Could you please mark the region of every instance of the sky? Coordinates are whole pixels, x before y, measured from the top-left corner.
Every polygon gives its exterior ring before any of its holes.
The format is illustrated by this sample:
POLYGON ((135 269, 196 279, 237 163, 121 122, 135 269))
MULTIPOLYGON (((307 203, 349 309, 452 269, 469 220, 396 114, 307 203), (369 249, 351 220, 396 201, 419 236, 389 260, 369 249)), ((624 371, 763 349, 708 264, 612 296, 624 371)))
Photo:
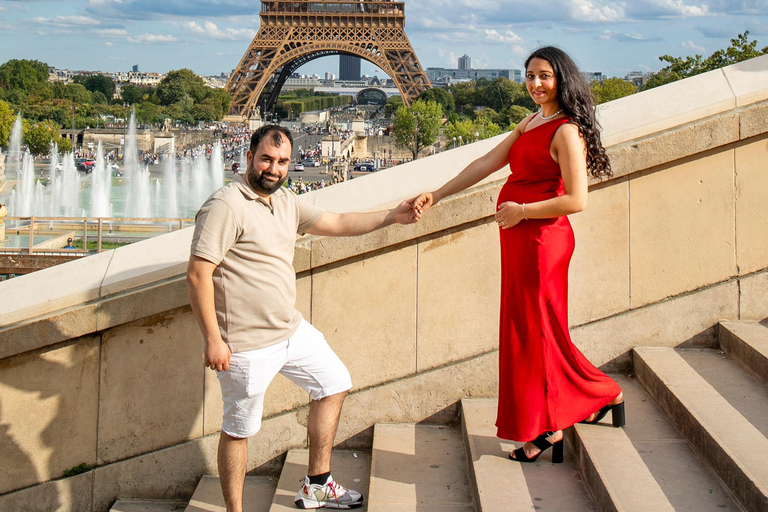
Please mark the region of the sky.
MULTIPOLYGON (((658 56, 707 55, 730 44, 730 40, 748 29, 760 48, 768 46, 768 0, 551 0, 535 2, 519 0, 405 0, 406 33, 423 67, 457 67, 458 57, 468 54, 473 68, 522 69, 525 58, 536 47, 553 44, 567 51, 584 71, 602 72, 606 76, 624 76, 631 71, 658 71, 663 65, 658 56)), ((35 59, 64 70, 127 71, 137 63, 141 71, 165 72, 186 67, 203 76, 232 72, 258 31, 260 2, 237 0, 40 0, 16 1, 0 0, 0 63, 13 59, 35 59)), ((323 76, 326 71, 338 75, 338 57, 325 57, 306 64, 297 72, 323 76)), ((363 61, 362 74, 383 76, 382 71, 363 61)))

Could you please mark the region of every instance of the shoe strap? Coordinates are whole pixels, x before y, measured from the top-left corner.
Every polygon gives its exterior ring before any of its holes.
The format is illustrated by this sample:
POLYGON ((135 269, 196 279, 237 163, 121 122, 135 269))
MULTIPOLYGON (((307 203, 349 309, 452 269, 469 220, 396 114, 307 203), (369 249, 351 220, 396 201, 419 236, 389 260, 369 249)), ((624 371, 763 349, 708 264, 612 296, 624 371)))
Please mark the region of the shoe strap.
POLYGON ((532 441, 531 441, 533 445, 542 450, 547 449, 555 444, 547 440, 547 438, 553 436, 555 432, 549 431, 542 434, 532 441))

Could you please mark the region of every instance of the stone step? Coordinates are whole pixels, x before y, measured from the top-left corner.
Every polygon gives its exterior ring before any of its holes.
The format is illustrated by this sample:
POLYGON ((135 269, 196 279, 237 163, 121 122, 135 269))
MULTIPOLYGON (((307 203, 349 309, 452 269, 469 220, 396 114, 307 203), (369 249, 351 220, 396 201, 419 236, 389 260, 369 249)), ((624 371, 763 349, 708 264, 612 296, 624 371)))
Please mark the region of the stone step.
MULTIPOLYGON (((243 497, 243 512, 268 512, 277 486, 277 478, 269 476, 246 476, 243 497)), ((219 477, 212 475, 206 475, 201 478, 189 503, 184 512, 226 512, 225 504, 221 489, 219 477)))
POLYGON ((187 505, 185 501, 167 500, 135 499, 121 499, 116 501, 110 509, 110 512, 180 512, 184 510, 187 505))
POLYGON ((463 399, 462 404, 462 425, 469 461, 469 469, 477 512, 511 512, 536 510, 580 512, 597 510, 589 496, 580 478, 570 451, 566 446, 564 464, 551 464, 552 448, 540 456, 536 463, 525 464, 513 462, 506 457, 517 447, 511 442, 497 438, 495 425, 497 406, 496 399, 463 399))
MULTIPOLYGON (((302 484, 307 471, 309 453, 308 449, 295 449, 288 452, 274 495, 269 512, 295 512, 297 509, 294 503, 294 499, 302 484)), ((370 454, 358 451, 333 450, 331 461, 331 470, 334 480, 345 487, 360 491, 368 501, 366 494, 369 485, 371 462, 370 454)), ((354 509, 359 511, 365 510, 365 504, 362 508, 354 509)))
POLYGON ((745 322, 721 322, 719 326, 719 339, 721 348, 734 359, 746 367, 761 380, 764 385, 768 386, 768 327, 759 323, 745 322))
POLYGON ((768 512, 768 443, 768 439, 703 377, 675 349, 663 347, 639 347, 634 350, 635 375, 680 431, 710 465, 745 509, 751 512, 768 512))
POLYGON ((467 464, 461 434, 457 428, 433 425, 393 424, 375 424, 374 433, 368 506, 368 512, 474 512, 467 471, 467 464))
POLYGON ((636 380, 623 375, 611 375, 623 389, 627 418, 626 428, 612 428, 610 414, 597 425, 577 424, 574 429, 568 430, 585 482, 601 511, 620 511, 673 510, 681 512, 703 512, 742 511, 742 507, 734 500, 713 470, 695 451, 636 380))

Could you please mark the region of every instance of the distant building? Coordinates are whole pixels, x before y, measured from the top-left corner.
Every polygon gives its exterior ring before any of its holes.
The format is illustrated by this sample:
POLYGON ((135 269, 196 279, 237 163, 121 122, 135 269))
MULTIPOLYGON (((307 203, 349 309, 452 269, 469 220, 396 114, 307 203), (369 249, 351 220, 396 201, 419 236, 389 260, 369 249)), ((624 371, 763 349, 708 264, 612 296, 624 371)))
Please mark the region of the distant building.
POLYGON ((458 58, 458 69, 463 71, 472 69, 471 68, 471 60, 469 56, 465 54, 461 57, 458 58))
POLYGON ((434 68, 430 67, 425 70, 428 78, 433 85, 447 85, 453 82, 472 80, 477 80, 483 78, 490 80, 501 77, 507 78, 508 80, 520 83, 522 82, 522 71, 515 69, 464 69, 434 68))
POLYGON ((281 91, 293 91, 301 89, 307 89, 313 91, 322 84, 318 77, 308 77, 306 76, 302 77, 295 74, 286 79, 286 80, 282 87, 281 91))
POLYGON ((588 83, 595 81, 601 82, 605 79, 602 72, 589 72, 581 71, 582 75, 587 82, 588 83))
POLYGON ((633 71, 625 76, 624 80, 633 84, 638 89, 645 85, 651 77, 651 73, 644 73, 640 71, 633 71))
POLYGON ((138 73, 139 71, 139 65, 137 64, 132 66, 132 72, 134 73, 138 73))
POLYGON ((361 76, 361 60, 359 57, 351 55, 341 54, 339 64, 339 76, 340 80, 360 80, 361 76))

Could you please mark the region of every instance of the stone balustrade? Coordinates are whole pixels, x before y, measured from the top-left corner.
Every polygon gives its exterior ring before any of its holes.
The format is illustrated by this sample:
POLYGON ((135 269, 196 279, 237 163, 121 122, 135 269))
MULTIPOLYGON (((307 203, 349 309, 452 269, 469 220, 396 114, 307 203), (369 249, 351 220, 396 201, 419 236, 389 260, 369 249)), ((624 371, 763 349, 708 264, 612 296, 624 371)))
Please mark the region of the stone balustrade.
MULTIPOLYGON (((0 283, 0 454, 0 510, 107 510, 116 497, 188 498, 201 474, 214 472, 221 406, 215 374, 203 367, 201 338, 190 308, 184 274, 192 230, 187 229, 0 283), (83 463, 94 469, 63 479, 63 472, 83 463)), ((712 345, 719 320, 768 319, 768 72, 768 55, 600 106, 599 116, 616 176, 590 185, 588 209, 571 217, 577 239, 570 275, 570 320, 574 341, 597 366, 627 368, 633 346, 712 345)), ((497 228, 493 220, 496 196, 509 170, 503 169, 478 185, 430 210, 420 224, 390 227, 359 238, 301 237, 295 245, 299 311, 322 331, 350 369, 355 385, 346 402, 337 441, 352 446, 369 443, 374 422, 414 422, 455 409, 459 398, 495 395, 500 262, 497 228)), ((379 209, 439 186, 500 141, 500 136, 304 195, 302 199, 336 211, 379 209)), ((305 445, 308 396, 280 376, 268 390, 263 429, 249 444, 249 469, 277 463, 288 448, 305 445)))

